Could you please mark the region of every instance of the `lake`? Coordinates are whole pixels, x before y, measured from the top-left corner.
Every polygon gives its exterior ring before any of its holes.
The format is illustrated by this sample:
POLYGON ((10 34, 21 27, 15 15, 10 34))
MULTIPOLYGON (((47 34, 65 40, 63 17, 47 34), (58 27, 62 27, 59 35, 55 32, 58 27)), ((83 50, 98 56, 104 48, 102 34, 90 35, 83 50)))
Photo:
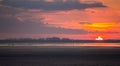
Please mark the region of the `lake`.
POLYGON ((14 43, 10 44, 0 44, 0 66, 120 66, 120 43, 65 43, 59 44, 61 43, 57 43, 51 44, 53 43, 48 44, 44 44, 34 43, 36 44, 28 43, 14 43))

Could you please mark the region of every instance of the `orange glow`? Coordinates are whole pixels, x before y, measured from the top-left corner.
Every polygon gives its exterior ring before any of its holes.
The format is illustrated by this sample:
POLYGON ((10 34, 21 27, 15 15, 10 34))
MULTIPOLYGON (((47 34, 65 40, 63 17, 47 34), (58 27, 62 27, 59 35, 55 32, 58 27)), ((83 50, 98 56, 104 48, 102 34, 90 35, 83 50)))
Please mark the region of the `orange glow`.
POLYGON ((102 40, 104 39, 100 36, 99 36, 95 39, 98 40, 102 40))
POLYGON ((111 23, 95 23, 91 24, 88 24, 84 25, 87 29, 92 30, 94 30, 105 31, 115 26, 117 24, 111 23))

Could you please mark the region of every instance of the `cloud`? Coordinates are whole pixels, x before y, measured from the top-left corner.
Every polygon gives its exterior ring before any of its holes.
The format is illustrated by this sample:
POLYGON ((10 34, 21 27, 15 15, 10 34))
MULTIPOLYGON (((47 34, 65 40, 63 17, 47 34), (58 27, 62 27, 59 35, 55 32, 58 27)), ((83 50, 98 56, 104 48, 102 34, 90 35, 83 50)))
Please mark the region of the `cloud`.
POLYGON ((93 8, 102 7, 106 7, 106 6, 99 2, 92 3, 90 4, 82 3, 78 0, 53 0, 55 1, 51 0, 4 0, 0 3, 3 5, 12 6, 13 7, 17 7, 31 9, 40 9, 48 11, 61 10, 67 10, 80 9, 93 8))
POLYGON ((87 32, 87 31, 80 29, 79 30, 75 29, 67 29, 63 28, 49 27, 44 24, 41 22, 31 22, 33 21, 29 22, 20 22, 15 16, 9 15, 11 16, 5 15, 7 16, 3 15, 5 16, 3 17, 4 16, 0 17, 0 33, 9 33, 7 34, 11 33, 15 34, 14 33, 20 34, 18 33, 27 34, 86 34, 87 32))
POLYGON ((1 5, 0 6, 0 20, 3 15, 3 17, 6 16, 15 15, 25 11, 25 9, 17 8, 9 6, 1 5))
POLYGON ((81 22, 78 24, 83 24, 81 25, 88 24, 93 24, 89 22, 81 22))
POLYGON ((91 22, 120 22, 120 18, 119 20, 120 17, 120 15, 119 11, 117 11, 113 9, 110 9, 106 8, 104 9, 86 9, 86 13, 90 20, 88 21, 91 22))
POLYGON ((3 10, 0 10, 0 35, 1 33, 5 33, 9 34, 9 33, 13 34, 17 33, 16 34, 22 33, 23 34, 85 34, 88 32, 82 29, 76 30, 78 29, 68 29, 70 28, 66 29, 67 28, 54 27, 46 26, 48 25, 43 23, 45 22, 42 22, 43 18, 41 15, 44 14, 46 14, 45 12, 43 13, 41 10, 37 9, 39 10, 35 9, 37 10, 32 9, 28 10, 21 9, 8 6, 0 6, 0 8, 3 10))

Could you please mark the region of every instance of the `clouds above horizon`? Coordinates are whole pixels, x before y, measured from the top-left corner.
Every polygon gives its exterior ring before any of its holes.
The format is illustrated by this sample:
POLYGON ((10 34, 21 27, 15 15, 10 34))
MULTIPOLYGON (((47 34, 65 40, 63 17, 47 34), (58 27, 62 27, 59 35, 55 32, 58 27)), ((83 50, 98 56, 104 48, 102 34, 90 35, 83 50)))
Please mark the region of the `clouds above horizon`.
MULTIPOLYGON (((68 28, 71 27, 72 27, 72 24, 73 24, 73 27, 78 28, 79 26, 76 27, 74 24, 75 23, 70 22, 73 21, 75 20, 71 18, 73 17, 69 17, 68 16, 72 15, 71 16, 78 14, 82 14, 82 10, 81 13, 74 12, 75 9, 81 10, 82 9, 91 8, 104 7, 106 6, 99 2, 92 3, 90 4, 82 3, 81 1, 77 0, 1 0, 0 5, 0 16, 1 32, 16 32, 14 33, 19 32, 17 33, 22 32, 22 33, 26 32, 31 33, 29 32, 36 33, 59 33, 66 33, 70 34, 79 33, 87 33, 89 32, 82 28, 76 29, 68 28), (67 20, 62 19, 65 17, 68 17, 68 19, 67 20), (66 24, 68 23, 69 21, 71 24, 71 25, 66 24), (54 11, 52 12, 45 12, 47 11, 54 11), (52 30, 52 32, 49 32, 49 30, 52 30), (71 11, 66 11, 66 10, 70 10, 71 11), (60 14, 61 16, 61 17, 59 16, 60 14), (52 15, 53 17, 53 18, 51 17, 52 15), (61 25, 58 24, 61 23, 61 25), (64 27, 65 25, 67 26, 65 27, 64 27), (60 11, 62 10, 63 12, 60 11), (63 18, 61 18, 62 16, 63 18), (68 22, 66 23, 64 22, 68 22), (61 26, 62 24, 63 26, 61 26), (46 11, 43 11, 44 10, 46 11), (60 21, 61 20, 63 21, 60 21), (2 30, 3 29, 5 30, 2 30)), ((82 19, 81 17, 81 20, 85 20, 84 18, 82 19)), ((79 19, 79 18, 80 17, 76 18, 79 19)), ((76 22, 78 22, 77 20, 76 22)), ((83 15, 84 17, 84 14, 83 15)))
POLYGON ((29 9, 39 9, 47 11, 62 10, 71 10, 78 9, 82 10, 80 9, 92 8, 103 7, 107 7, 100 2, 96 2, 88 4, 86 3, 82 3, 81 1, 77 0, 52 0, 52 3, 51 0, 2 0, 1 3, 3 5, 9 6, 22 8, 29 9))

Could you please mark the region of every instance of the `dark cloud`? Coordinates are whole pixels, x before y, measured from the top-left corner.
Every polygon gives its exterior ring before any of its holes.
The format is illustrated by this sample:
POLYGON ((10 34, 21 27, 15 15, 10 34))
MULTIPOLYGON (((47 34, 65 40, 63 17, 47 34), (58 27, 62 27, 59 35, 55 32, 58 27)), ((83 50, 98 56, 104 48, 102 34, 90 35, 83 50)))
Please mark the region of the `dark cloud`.
POLYGON ((78 24, 91 24, 93 23, 87 22, 81 22, 78 24))
POLYGON ((106 7, 106 6, 99 2, 92 3, 90 4, 80 3, 79 0, 73 0, 75 1, 71 0, 66 0, 68 1, 64 2, 61 0, 56 0, 53 2, 47 2, 43 0, 34 0, 36 1, 32 0, 4 0, 0 3, 3 5, 5 5, 14 7, 18 7, 30 9, 39 9, 51 11, 58 10, 66 10, 81 9, 91 8, 102 7, 106 7))
POLYGON ((24 11, 24 9, 16 8, 10 6, 0 5, 0 13, 5 14, 11 14, 9 13, 13 14, 18 13, 24 11))

